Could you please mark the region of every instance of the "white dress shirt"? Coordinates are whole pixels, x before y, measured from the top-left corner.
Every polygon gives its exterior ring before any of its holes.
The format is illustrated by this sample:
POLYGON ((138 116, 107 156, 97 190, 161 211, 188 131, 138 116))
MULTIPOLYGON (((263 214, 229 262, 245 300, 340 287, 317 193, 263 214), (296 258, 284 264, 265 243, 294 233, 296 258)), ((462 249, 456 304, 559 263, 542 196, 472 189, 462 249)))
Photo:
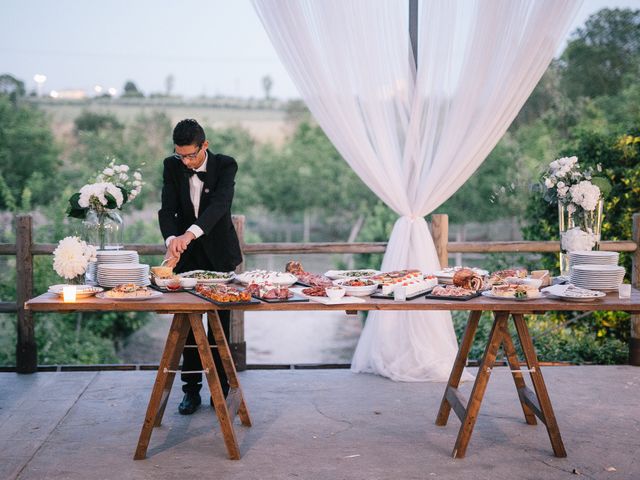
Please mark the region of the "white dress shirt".
MULTIPOLYGON (((204 183, 196 174, 191 175, 189 180, 190 190, 190 198, 193 205, 195 217, 197 218, 199 210, 201 196, 204 185, 204 183)), ((203 230, 195 224, 193 224, 186 230, 194 234, 195 238, 196 239, 203 235, 203 230)), ((208 160, 208 152, 205 151, 205 159, 201 166, 194 170, 197 172, 206 172, 206 168, 208 160)), ((175 236, 171 236, 166 239, 165 243, 167 247, 175 236)))

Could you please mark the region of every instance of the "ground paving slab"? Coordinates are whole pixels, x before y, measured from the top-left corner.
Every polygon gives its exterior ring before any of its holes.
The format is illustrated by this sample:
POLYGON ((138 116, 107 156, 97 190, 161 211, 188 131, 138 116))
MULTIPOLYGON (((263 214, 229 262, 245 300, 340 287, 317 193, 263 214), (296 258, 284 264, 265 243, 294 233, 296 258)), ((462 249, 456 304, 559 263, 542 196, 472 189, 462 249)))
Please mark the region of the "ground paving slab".
MULTIPOLYGON (((544 425, 526 426, 509 370, 495 367, 465 459, 452 459, 451 454, 460 423, 453 413, 446 428, 434 425, 445 383, 400 383, 372 375, 354 374, 346 370, 319 370, 247 371, 239 374, 253 422, 251 429, 235 424, 242 455, 240 461, 229 461, 214 413, 206 400, 193 416, 181 416, 176 411, 182 392, 174 385, 162 426, 153 431, 147 459, 138 462, 132 459, 155 376, 155 372, 131 371, 37 373, 29 376, 0 372, 0 479, 166 479, 194 477, 225 479, 381 479, 558 479, 577 478, 629 480, 640 478, 640 368, 627 366, 584 366, 576 367, 545 367, 544 374, 569 457, 554 458, 544 425)), ((468 396, 470 383, 461 388, 468 396)))

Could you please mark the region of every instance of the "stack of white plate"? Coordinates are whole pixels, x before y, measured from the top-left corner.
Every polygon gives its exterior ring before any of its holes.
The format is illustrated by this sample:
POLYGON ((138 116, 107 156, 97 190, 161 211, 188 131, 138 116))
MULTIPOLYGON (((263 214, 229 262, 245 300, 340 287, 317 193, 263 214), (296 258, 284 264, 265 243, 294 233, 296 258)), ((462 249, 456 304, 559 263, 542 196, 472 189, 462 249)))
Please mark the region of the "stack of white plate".
POLYGON ((577 265, 617 265, 619 258, 619 252, 601 251, 574 251, 568 253, 570 267, 577 265))
POLYGON ((622 283, 625 273, 625 268, 614 265, 576 265, 571 268, 570 281, 575 286, 592 290, 617 290, 618 286, 622 283))
POLYGON ((132 283, 141 286, 146 286, 150 284, 149 279, 149 266, 145 264, 131 263, 99 263, 97 269, 97 274, 98 284, 103 287, 114 287, 121 284, 132 283))
POLYGON ((97 250, 97 264, 114 263, 131 263, 138 264, 139 260, 138 252, 129 250, 97 250))
POLYGON ((139 264, 139 257, 137 251, 125 250, 98 250, 96 254, 97 258, 97 262, 89 262, 85 276, 85 280, 88 285, 99 285, 98 278, 98 264, 111 264, 122 263, 139 264))

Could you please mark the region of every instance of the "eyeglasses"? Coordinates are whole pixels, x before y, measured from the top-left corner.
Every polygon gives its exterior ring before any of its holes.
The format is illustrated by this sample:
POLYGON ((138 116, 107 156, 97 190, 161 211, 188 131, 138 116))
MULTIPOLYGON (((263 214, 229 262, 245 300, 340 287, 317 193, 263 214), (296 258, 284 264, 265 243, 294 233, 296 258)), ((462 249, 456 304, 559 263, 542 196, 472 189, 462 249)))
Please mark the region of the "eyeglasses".
POLYGON ((195 159, 200 152, 202 148, 201 144, 197 151, 194 152, 190 154, 182 155, 174 152, 173 156, 177 159, 180 160, 186 159, 191 160, 195 159))

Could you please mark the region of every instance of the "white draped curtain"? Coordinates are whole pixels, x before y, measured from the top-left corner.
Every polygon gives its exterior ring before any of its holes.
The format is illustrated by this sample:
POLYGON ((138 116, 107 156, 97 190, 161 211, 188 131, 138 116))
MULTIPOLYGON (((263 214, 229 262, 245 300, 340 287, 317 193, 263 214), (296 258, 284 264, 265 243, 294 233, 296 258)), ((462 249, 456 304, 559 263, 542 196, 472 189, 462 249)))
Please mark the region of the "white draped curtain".
MULTIPOLYGON (((381 268, 385 271, 408 268, 431 272, 440 268, 434 244, 424 217, 446 201, 476 170, 499 141, 548 66, 579 5, 581 0, 430 0, 421 2, 417 70, 408 38, 408 2, 385 0, 253 0, 254 6, 274 46, 313 116, 350 166, 378 197, 398 214, 381 268)), ((369 315, 352 361, 352 371, 376 373, 400 381, 446 381, 458 348, 449 312, 374 312, 369 315)))

